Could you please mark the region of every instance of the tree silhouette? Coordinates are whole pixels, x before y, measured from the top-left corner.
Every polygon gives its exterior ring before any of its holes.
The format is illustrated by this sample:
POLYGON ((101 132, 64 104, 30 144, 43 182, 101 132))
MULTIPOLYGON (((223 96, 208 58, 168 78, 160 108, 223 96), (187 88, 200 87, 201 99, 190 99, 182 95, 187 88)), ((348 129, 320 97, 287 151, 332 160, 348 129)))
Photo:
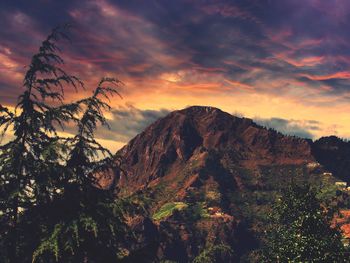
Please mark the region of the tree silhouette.
POLYGON ((86 99, 79 101, 80 105, 84 106, 85 110, 81 118, 77 121, 78 131, 73 139, 67 139, 67 141, 70 145, 70 150, 67 165, 71 173, 66 180, 75 183, 82 188, 98 184, 98 180, 95 175, 96 173, 106 171, 115 165, 116 159, 109 150, 96 141, 94 134, 98 124, 99 124, 109 127, 106 119, 103 114, 103 110, 110 110, 110 106, 102 100, 102 98, 109 99, 110 95, 116 94, 121 95, 112 87, 103 85, 105 84, 113 84, 117 86, 121 83, 118 79, 112 78, 102 78, 97 87, 94 91, 92 96, 86 99), (98 160, 101 154, 107 157, 102 160, 98 160))
POLYGON ((96 173, 118 168, 118 159, 95 140, 94 133, 98 125, 108 125, 103 112, 110 109, 109 104, 103 100, 114 94, 119 94, 116 90, 122 83, 114 78, 103 78, 94 91, 92 96, 73 103, 64 104, 64 90, 70 86, 76 89, 84 88, 83 82, 75 76, 68 74, 62 67, 65 61, 59 56, 60 51, 56 41, 68 38, 67 33, 69 26, 56 27, 42 43, 37 54, 33 56, 24 78, 23 87, 25 91, 20 95, 14 112, 0 104, 0 120, 1 136, 11 134, 10 141, 0 146, 0 232, 1 260, 5 262, 23 262, 30 261, 33 253, 33 261, 44 262, 59 260, 66 262, 80 262, 81 258, 88 260, 88 248, 80 245, 79 229, 84 229, 86 235, 93 235, 96 240, 98 234, 105 239, 99 241, 115 252, 106 255, 116 257, 116 236, 123 228, 123 219, 120 210, 113 200, 113 192, 101 189, 96 178, 96 173), (58 128, 63 128, 68 124, 76 124, 78 132, 73 138, 64 138, 59 135, 58 128), (71 236, 76 237, 73 245, 71 236), (72 255, 83 255, 79 258, 72 255))

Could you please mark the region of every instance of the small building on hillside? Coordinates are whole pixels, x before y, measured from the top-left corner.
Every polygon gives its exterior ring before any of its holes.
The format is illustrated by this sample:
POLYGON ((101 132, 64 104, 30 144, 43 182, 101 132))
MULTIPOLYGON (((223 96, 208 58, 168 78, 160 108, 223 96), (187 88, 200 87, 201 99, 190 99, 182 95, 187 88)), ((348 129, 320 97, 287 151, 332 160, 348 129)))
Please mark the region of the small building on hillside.
POLYGON ((330 172, 324 172, 323 175, 326 176, 331 176, 334 175, 330 172))
POLYGON ((217 213, 221 213, 221 208, 219 207, 210 207, 209 206, 208 211, 210 215, 215 215, 217 213))
POLYGON ((347 186, 347 182, 341 181, 336 181, 335 184, 337 186, 340 188, 346 188, 347 186))
POLYGON ((307 163, 306 167, 307 165, 307 168, 316 168, 321 166, 320 163, 316 162, 309 162, 311 163, 307 163))
POLYGON ((221 217, 225 215, 223 212, 216 212, 214 215, 214 216, 221 217))

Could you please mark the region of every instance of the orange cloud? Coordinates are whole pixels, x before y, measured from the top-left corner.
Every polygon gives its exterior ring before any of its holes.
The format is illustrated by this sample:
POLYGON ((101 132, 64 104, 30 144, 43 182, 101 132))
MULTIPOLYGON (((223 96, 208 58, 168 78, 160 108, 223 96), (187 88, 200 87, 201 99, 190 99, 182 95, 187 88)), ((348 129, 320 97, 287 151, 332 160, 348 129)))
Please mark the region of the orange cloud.
POLYGON ((226 79, 223 80, 228 83, 234 87, 236 87, 244 89, 253 90, 254 88, 253 86, 238 82, 239 81, 234 81, 226 79))
POLYGON ((287 56, 289 55, 282 53, 278 53, 280 54, 275 54, 275 57, 280 60, 284 61, 296 67, 300 67, 315 66, 322 63, 324 60, 325 59, 324 56, 312 56, 306 57, 299 59, 294 59, 287 56))
POLYGON ((319 76, 307 74, 303 74, 301 75, 308 78, 308 79, 321 81, 325 80, 336 79, 350 79, 350 72, 346 71, 342 71, 344 72, 338 72, 333 74, 323 75, 317 75, 319 76))

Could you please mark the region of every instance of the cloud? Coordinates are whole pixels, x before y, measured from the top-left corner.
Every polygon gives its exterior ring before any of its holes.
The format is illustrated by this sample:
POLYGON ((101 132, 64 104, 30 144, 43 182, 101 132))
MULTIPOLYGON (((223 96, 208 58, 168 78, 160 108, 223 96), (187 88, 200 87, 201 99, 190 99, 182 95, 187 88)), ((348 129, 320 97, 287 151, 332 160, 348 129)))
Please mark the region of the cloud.
MULTIPOLYGON (((96 139, 105 147, 113 152, 115 152, 121 148, 131 140, 131 139, 144 130, 152 123, 170 113, 170 110, 164 109, 157 110, 147 109, 140 109, 126 103, 125 105, 114 108, 109 112, 104 113, 106 118, 107 118, 109 127, 103 126, 98 126, 94 134, 96 139)), ((68 137, 73 136, 77 131, 77 127, 72 123, 70 123, 64 127, 64 130, 59 130, 60 135, 68 137)))
MULTIPOLYGON (((31 57, 51 28, 68 21, 74 25, 72 32, 72 45, 61 42, 67 70, 86 82, 87 90, 76 93, 72 90, 66 90, 67 100, 77 99, 91 92, 101 76, 116 76, 126 84, 120 91, 127 101, 140 108, 180 107, 191 103, 215 104, 219 108, 229 104, 231 111, 237 110, 245 113, 265 107, 264 116, 281 116, 286 119, 295 112, 280 113, 280 108, 289 108, 281 103, 293 103, 299 107, 299 116, 289 117, 303 120, 302 114, 309 114, 307 118, 313 118, 314 113, 323 112, 318 118, 328 115, 327 125, 331 125, 333 118, 350 110, 342 106, 350 101, 350 33, 348 29, 350 4, 349 0, 307 0, 303 1, 287 0, 241 0, 233 1, 215 0, 197 1, 189 0, 167 1, 109 0, 67 1, 13 1, 0 1, 0 99, 2 104, 15 105, 17 95, 21 92, 22 78, 31 57), (274 101, 279 108, 270 109, 259 104, 263 99, 274 101), (326 109, 336 108, 332 116, 326 109), (239 109, 237 104, 244 105, 239 109)), ((124 141, 131 136, 126 129, 119 132, 124 141)), ((284 124, 285 130, 294 124, 284 124)), ((345 116, 338 121, 348 122, 345 116)), ((343 134, 348 133, 349 129, 343 128, 343 134)), ((106 131, 105 136, 114 137, 106 131)), ((114 100, 113 107, 120 101, 114 100)), ((141 118, 141 113, 134 114, 141 118)), ((306 130, 312 134, 311 129, 306 130)))
POLYGON ((112 110, 109 116, 109 121, 110 129, 102 128, 98 129, 96 135, 97 138, 104 138, 102 139, 124 142, 126 143, 151 124, 160 118, 166 116, 170 111, 166 109, 154 110, 142 110, 130 105, 122 106, 112 110))
POLYGON ((320 129, 319 125, 320 123, 316 121, 312 120, 308 121, 293 120, 289 120, 280 118, 267 118, 269 119, 254 118, 255 122, 265 127, 274 129, 284 134, 289 135, 295 136, 303 138, 313 139, 315 137, 312 133, 312 131, 320 129))
MULTIPOLYGON (((62 1, 58 2, 46 1, 40 4, 40 13, 35 3, 20 5, 13 3, 3 4, 2 19, 5 26, 0 31, 0 38, 4 40, 5 48, 13 50, 11 60, 18 64, 23 64, 23 57, 29 55, 49 29, 65 20, 72 21, 75 25, 73 45, 65 49, 68 54, 69 69, 91 84, 97 81, 97 76, 116 75, 129 84, 129 88, 123 92, 131 95, 147 90, 152 91, 165 89, 162 81, 165 74, 176 74, 180 72, 193 72, 192 76, 178 80, 178 84, 187 85, 190 77, 193 82, 200 80, 200 87, 213 86, 206 92, 226 93, 239 87, 248 87, 256 93, 270 94, 298 98, 301 103, 308 104, 308 101, 293 92, 294 87, 301 87, 308 92, 317 89, 317 95, 325 98, 331 96, 343 99, 343 95, 349 93, 350 79, 328 81, 324 78, 344 77, 350 65, 349 50, 350 37, 345 22, 349 19, 344 11, 350 6, 345 0, 333 0, 326 4, 322 1, 306 0, 301 4, 293 0, 279 1, 234 1, 230 2, 214 0, 201 2, 184 0, 171 3, 167 1, 126 1, 90 0, 88 1, 62 1), (229 86, 229 82, 237 84, 229 86), (322 89, 325 85, 330 89, 322 89), (142 91, 139 87, 142 83, 142 91)), ((194 93, 198 85, 191 83, 194 93)), ((13 80, 9 87, 15 87, 13 80)))

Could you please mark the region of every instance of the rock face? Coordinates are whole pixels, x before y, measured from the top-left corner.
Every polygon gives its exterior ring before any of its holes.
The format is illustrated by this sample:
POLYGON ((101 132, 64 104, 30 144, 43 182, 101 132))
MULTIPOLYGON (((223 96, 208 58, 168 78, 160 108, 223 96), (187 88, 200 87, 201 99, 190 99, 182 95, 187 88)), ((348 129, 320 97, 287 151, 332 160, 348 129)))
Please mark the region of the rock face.
POLYGON ((204 162, 214 151, 222 156, 226 155, 230 157, 230 162, 245 168, 254 169, 262 165, 284 165, 301 164, 314 161, 309 142, 300 138, 285 136, 275 131, 264 128, 254 123, 251 119, 235 117, 216 108, 208 107, 193 106, 185 109, 173 112, 154 123, 133 139, 119 152, 124 158, 124 168, 126 173, 122 176, 119 185, 123 189, 133 192, 158 182, 160 178, 174 178, 190 161, 197 160, 204 162))

